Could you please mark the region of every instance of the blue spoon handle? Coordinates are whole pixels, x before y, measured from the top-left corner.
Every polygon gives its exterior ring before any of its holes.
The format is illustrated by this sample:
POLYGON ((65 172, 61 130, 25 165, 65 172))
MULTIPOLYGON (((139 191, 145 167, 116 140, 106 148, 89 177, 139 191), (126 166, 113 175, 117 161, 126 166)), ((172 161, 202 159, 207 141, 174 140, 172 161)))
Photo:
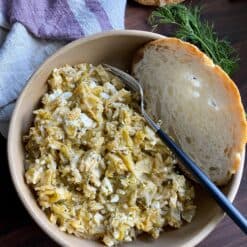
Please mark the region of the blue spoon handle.
POLYGON ((208 177, 195 163, 188 155, 181 150, 169 136, 160 129, 158 129, 156 133, 161 139, 179 159, 180 159, 183 164, 193 175, 201 184, 211 195, 219 205, 228 215, 239 227, 246 235, 247 233, 247 220, 219 189, 208 177))

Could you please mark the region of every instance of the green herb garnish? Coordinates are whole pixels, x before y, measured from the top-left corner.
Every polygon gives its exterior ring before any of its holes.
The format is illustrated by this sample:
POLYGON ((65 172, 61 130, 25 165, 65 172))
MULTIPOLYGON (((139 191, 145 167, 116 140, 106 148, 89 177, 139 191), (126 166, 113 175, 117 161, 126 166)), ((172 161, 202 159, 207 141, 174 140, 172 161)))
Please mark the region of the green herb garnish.
POLYGON ((235 50, 228 41, 218 38, 214 30, 213 29, 213 25, 205 21, 203 22, 200 17, 201 7, 187 7, 182 4, 178 4, 174 5, 167 5, 159 8, 151 13, 151 15, 149 18, 149 22, 155 30, 160 24, 175 24, 178 28, 175 35, 176 37, 188 42, 192 43, 197 46, 210 57, 211 57, 214 62, 222 67, 228 74, 232 74, 235 69, 236 69, 239 58, 237 56, 235 50))

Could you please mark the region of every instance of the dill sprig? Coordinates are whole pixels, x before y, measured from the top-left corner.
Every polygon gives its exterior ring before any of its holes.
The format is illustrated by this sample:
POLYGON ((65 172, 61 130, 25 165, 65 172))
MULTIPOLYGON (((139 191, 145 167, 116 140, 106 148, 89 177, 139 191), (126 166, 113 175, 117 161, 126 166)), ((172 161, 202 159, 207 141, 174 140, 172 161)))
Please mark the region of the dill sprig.
POLYGON ((176 37, 189 42, 197 46, 210 57, 211 57, 214 62, 220 66, 230 75, 231 75, 236 68, 239 59, 234 48, 230 44, 227 40, 223 39, 219 39, 213 28, 213 25, 208 23, 207 21, 202 21, 200 15, 201 7, 187 7, 182 4, 178 4, 174 5, 168 5, 161 7, 156 10, 152 12, 149 18, 149 22, 155 30, 160 24, 174 24, 177 26, 177 30, 175 34, 176 37))

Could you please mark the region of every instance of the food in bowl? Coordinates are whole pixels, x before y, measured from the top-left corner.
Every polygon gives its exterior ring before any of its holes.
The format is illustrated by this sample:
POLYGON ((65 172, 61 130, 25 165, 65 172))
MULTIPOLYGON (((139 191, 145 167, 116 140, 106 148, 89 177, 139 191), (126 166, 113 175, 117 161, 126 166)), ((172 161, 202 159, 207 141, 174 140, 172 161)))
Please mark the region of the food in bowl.
POLYGON ((178 228, 182 226, 184 222, 191 222, 195 212, 193 185, 177 170, 177 161, 168 149, 148 126, 144 119, 138 112, 138 98, 133 92, 126 90, 120 79, 106 71, 101 65, 95 67, 90 64, 80 64, 73 66, 67 65, 63 67, 54 69, 48 81, 49 91, 43 96, 41 107, 34 111, 34 122, 28 133, 24 138, 27 168, 25 174, 26 183, 32 188, 39 205, 52 223, 57 225, 61 230, 79 237, 93 239, 101 239, 108 247, 126 241, 131 241, 139 234, 144 232, 148 233, 154 238, 158 238, 161 231, 167 226, 178 228))

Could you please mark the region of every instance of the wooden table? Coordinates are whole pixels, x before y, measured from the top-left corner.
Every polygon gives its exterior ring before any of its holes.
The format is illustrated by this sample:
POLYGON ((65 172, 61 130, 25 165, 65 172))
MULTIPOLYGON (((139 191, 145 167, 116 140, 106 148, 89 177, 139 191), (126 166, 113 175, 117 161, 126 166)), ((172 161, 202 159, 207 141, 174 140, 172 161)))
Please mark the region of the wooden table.
MULTIPOLYGON (((11 181, 7 165, 6 150, 6 142, 4 138, 0 137, 0 144, 2 157, 0 164, 0 172, 1 176, 0 183, 0 193, 1 197, 0 210, 0 246, 7 247, 43 247, 57 246, 51 239, 42 232, 28 214, 22 205, 16 193, 11 181)), ((239 53, 240 57, 240 65, 233 77, 239 87, 246 110, 247 108, 247 42, 247 0, 208 0, 203 2, 205 6, 203 13, 203 17, 210 21, 214 22, 216 30, 220 37, 227 36, 239 53)), ((228 217, 226 217, 218 226, 199 246, 202 247, 210 246, 225 247, 242 247, 247 246, 247 238, 231 221, 228 217)), ((126 28, 130 29, 151 30, 150 26, 147 23, 147 18, 152 10, 150 7, 145 7, 129 1, 127 8, 126 19, 126 28)), ((247 168, 245 168, 243 179, 237 196, 235 200, 235 205, 247 216, 247 168)), ((159 31, 164 34, 168 34, 170 30, 163 26, 159 31)), ((200 2, 194 0, 191 4, 196 4, 200 2)))

